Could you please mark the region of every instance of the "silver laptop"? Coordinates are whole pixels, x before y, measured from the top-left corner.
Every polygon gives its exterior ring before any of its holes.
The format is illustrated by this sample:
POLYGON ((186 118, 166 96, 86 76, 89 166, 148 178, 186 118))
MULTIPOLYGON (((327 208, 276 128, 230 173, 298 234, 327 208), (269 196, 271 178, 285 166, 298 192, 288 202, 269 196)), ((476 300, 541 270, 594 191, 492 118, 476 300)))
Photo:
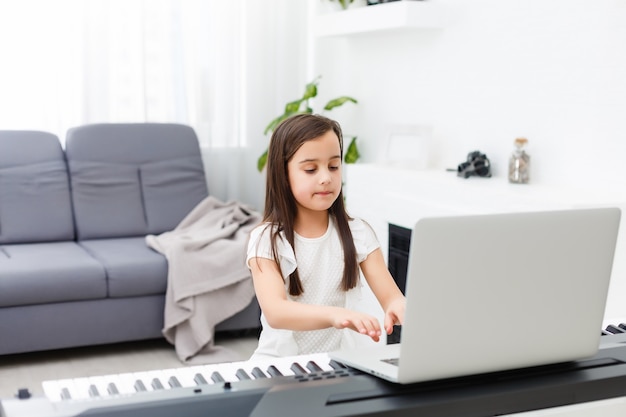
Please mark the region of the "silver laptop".
POLYGON ((407 305, 400 344, 329 352, 331 358, 353 367, 393 382, 409 383, 571 361, 592 357, 598 349, 621 212, 617 207, 431 218, 422 218, 414 227, 411 240, 406 289, 407 305))

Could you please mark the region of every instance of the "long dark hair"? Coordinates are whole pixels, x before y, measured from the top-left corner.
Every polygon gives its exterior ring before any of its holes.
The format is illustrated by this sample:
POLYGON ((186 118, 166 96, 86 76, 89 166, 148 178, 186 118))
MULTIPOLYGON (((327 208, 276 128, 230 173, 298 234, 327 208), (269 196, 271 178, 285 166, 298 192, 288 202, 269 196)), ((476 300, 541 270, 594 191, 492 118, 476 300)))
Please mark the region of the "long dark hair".
MULTIPOLYGON (((282 231, 290 246, 294 247, 294 222, 297 212, 297 205, 289 184, 288 173, 288 162, 303 144, 308 141, 319 137, 331 130, 336 134, 339 140, 341 155, 343 160, 343 138, 340 125, 335 121, 320 115, 300 114, 291 117, 282 122, 274 131, 271 137, 268 152, 267 165, 266 194, 264 214, 264 222, 270 223, 272 252, 274 259, 278 259, 277 242, 282 231)), ((358 281, 359 273, 356 251, 349 225, 350 218, 346 212, 342 190, 328 211, 333 218, 335 222, 343 248, 344 258, 344 267, 341 288, 345 291, 355 287, 358 281)), ((293 296, 300 295, 304 292, 297 268, 289 277, 289 294, 293 296)))

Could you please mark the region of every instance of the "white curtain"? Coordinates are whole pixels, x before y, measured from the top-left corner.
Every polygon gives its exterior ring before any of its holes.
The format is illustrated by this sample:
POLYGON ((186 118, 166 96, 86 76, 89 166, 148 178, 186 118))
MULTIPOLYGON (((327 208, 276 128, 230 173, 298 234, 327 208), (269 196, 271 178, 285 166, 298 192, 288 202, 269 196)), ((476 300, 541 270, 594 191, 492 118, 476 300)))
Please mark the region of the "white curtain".
POLYGON ((277 114, 285 101, 298 95, 306 77, 306 55, 301 50, 306 47, 306 2, 288 0, 0 0, 0 129, 35 129, 54 133, 63 141, 67 129, 77 125, 102 122, 176 122, 190 125, 196 130, 203 148, 210 192, 225 200, 234 199, 243 200, 257 206, 261 204, 261 175, 254 171, 254 162, 266 141, 262 134, 265 123, 277 114), (281 97, 282 89, 289 90, 290 97, 281 97))
POLYGON ((17 2, 3 2, 0 8, 0 34, 3 62, 0 72, 2 128, 34 128, 50 130, 62 137, 67 128, 77 124, 103 122, 173 121, 192 124, 202 133, 203 145, 211 143, 221 146, 237 146, 241 144, 236 134, 240 77, 241 19, 244 3, 240 1, 166 0, 69 0, 41 1, 25 0, 17 2))

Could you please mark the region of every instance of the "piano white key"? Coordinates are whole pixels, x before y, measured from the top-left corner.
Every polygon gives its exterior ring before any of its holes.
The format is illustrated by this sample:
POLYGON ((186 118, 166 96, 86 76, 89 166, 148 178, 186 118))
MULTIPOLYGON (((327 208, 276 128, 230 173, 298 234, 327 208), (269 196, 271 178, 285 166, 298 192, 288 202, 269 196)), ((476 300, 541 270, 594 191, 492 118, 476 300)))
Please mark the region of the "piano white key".
MULTIPOLYGON (((141 380, 148 391, 158 391, 159 389, 154 385, 156 379, 160 382, 163 387, 162 389, 169 389, 169 385, 167 383, 167 379, 162 371, 153 370, 155 371, 149 371, 133 374, 136 380, 141 378, 141 380)), ((133 384, 133 389, 134 387, 135 381, 133 384)))
POLYGON ((293 376, 294 372, 290 368, 294 361, 294 357, 288 357, 286 358, 277 358, 272 360, 270 364, 261 369, 265 371, 265 372, 271 375, 268 368, 273 366, 280 371, 283 376, 293 376))
MULTIPOLYGON (((212 372, 208 375, 211 379, 213 372, 218 372, 221 376, 226 382, 234 382, 239 380, 236 374, 237 370, 243 366, 239 361, 235 363, 229 363, 217 364, 212 368, 212 372)), ((211 380, 213 383, 217 384, 224 383, 220 381, 215 381, 211 380)))
POLYGON ((314 362, 324 371, 332 371, 333 369, 330 364, 330 360, 329 356, 325 353, 318 353, 320 354, 315 354, 307 356, 304 360, 306 363, 302 364, 305 368, 307 364, 310 360, 314 362))
POLYGON ((254 369, 256 368, 260 369, 269 379, 270 375, 266 372, 268 364, 264 363, 260 363, 255 361, 251 361, 240 364, 235 371, 235 375, 240 368, 253 380, 259 378, 254 375, 254 369))
POLYGON ((82 395, 86 395, 87 398, 91 398, 96 390, 98 394, 97 397, 107 397, 113 395, 109 391, 108 386, 110 379, 104 376, 99 377, 77 378, 73 381, 76 389, 82 395))
POLYGON ((201 374, 207 381, 207 383, 211 384, 210 377, 210 373, 206 372, 202 366, 195 366, 193 367, 187 368, 182 371, 181 374, 185 382, 184 386, 189 386, 194 387, 199 386, 201 381, 198 381, 196 377, 197 374, 201 374))
POLYGON ((120 395, 135 394, 137 391, 135 387, 136 378, 133 373, 125 373, 112 376, 112 378, 107 378, 107 382, 111 382, 115 383, 120 395))
POLYGON ((44 381, 42 384, 42 388, 45 396, 52 401, 56 402, 57 401, 61 401, 61 387, 60 385, 63 380, 52 380, 48 381, 44 381))
POLYGON ((261 370, 267 379, 271 376, 266 372, 267 364, 262 364, 255 362, 249 362, 242 365, 241 367, 252 380, 257 379, 263 379, 263 377, 255 374, 255 369, 261 370))
POLYGON ((256 379, 252 374, 252 369, 256 366, 254 362, 241 362, 233 365, 233 372, 235 380, 236 381, 246 380, 246 378, 240 377, 237 373, 241 372, 249 377, 249 379, 256 379))
POLYGON ((170 389, 169 380, 171 377, 175 376, 180 383, 182 387, 193 387, 197 385, 194 380, 194 373, 192 368, 178 368, 176 369, 172 369, 164 373, 164 377, 168 382, 168 389, 170 389))
POLYGON ((159 371, 156 375, 153 375, 152 380, 155 376, 160 380, 162 385, 165 390, 168 390, 172 388, 170 384, 170 378, 175 375, 175 374, 172 369, 164 369, 159 371))
POLYGON ((62 389, 66 388, 70 395, 71 399, 76 400, 89 399, 88 389, 87 378, 78 378, 71 380, 73 379, 66 380, 66 384, 60 388, 62 389))
POLYGON ((137 381, 141 381, 147 392, 148 391, 154 391, 154 389, 151 384, 151 375, 150 373, 146 371, 141 371, 143 372, 137 372, 130 374, 129 380, 130 378, 132 381, 133 386, 133 390, 138 391, 134 384, 137 384, 137 381))
POLYGON ((162 382, 165 389, 170 389, 175 388, 171 385, 173 377, 182 387, 189 386, 195 386, 189 372, 188 368, 172 368, 170 369, 165 369, 158 372, 158 377, 162 382))
POLYGON ((150 385, 155 391, 159 390, 153 386, 154 380, 158 380, 164 389, 169 389, 169 385, 162 370, 155 370, 146 372, 146 379, 144 382, 146 386, 150 385))
POLYGON ((92 385, 96 388, 98 393, 98 397, 107 397, 110 395, 107 391, 107 384, 108 380, 107 376, 97 376, 93 377, 87 378, 87 383, 88 385, 87 390, 91 396, 90 388, 92 385))

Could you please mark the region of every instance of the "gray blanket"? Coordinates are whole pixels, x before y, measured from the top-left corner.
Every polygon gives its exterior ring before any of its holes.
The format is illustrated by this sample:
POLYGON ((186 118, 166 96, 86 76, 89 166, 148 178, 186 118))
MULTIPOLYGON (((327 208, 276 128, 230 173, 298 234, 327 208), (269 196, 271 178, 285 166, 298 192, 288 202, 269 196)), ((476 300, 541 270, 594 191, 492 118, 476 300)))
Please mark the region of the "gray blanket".
POLYGON ((157 236, 149 235, 145 238, 148 246, 163 254, 168 260, 168 281, 165 303, 163 335, 174 346, 181 361, 189 363, 211 363, 240 360, 228 351, 213 344, 214 329, 217 324, 245 308, 252 300, 254 291, 249 270, 245 264, 245 252, 249 232, 261 221, 260 214, 236 202, 223 203, 210 195, 199 203, 181 222, 175 229, 157 236))

